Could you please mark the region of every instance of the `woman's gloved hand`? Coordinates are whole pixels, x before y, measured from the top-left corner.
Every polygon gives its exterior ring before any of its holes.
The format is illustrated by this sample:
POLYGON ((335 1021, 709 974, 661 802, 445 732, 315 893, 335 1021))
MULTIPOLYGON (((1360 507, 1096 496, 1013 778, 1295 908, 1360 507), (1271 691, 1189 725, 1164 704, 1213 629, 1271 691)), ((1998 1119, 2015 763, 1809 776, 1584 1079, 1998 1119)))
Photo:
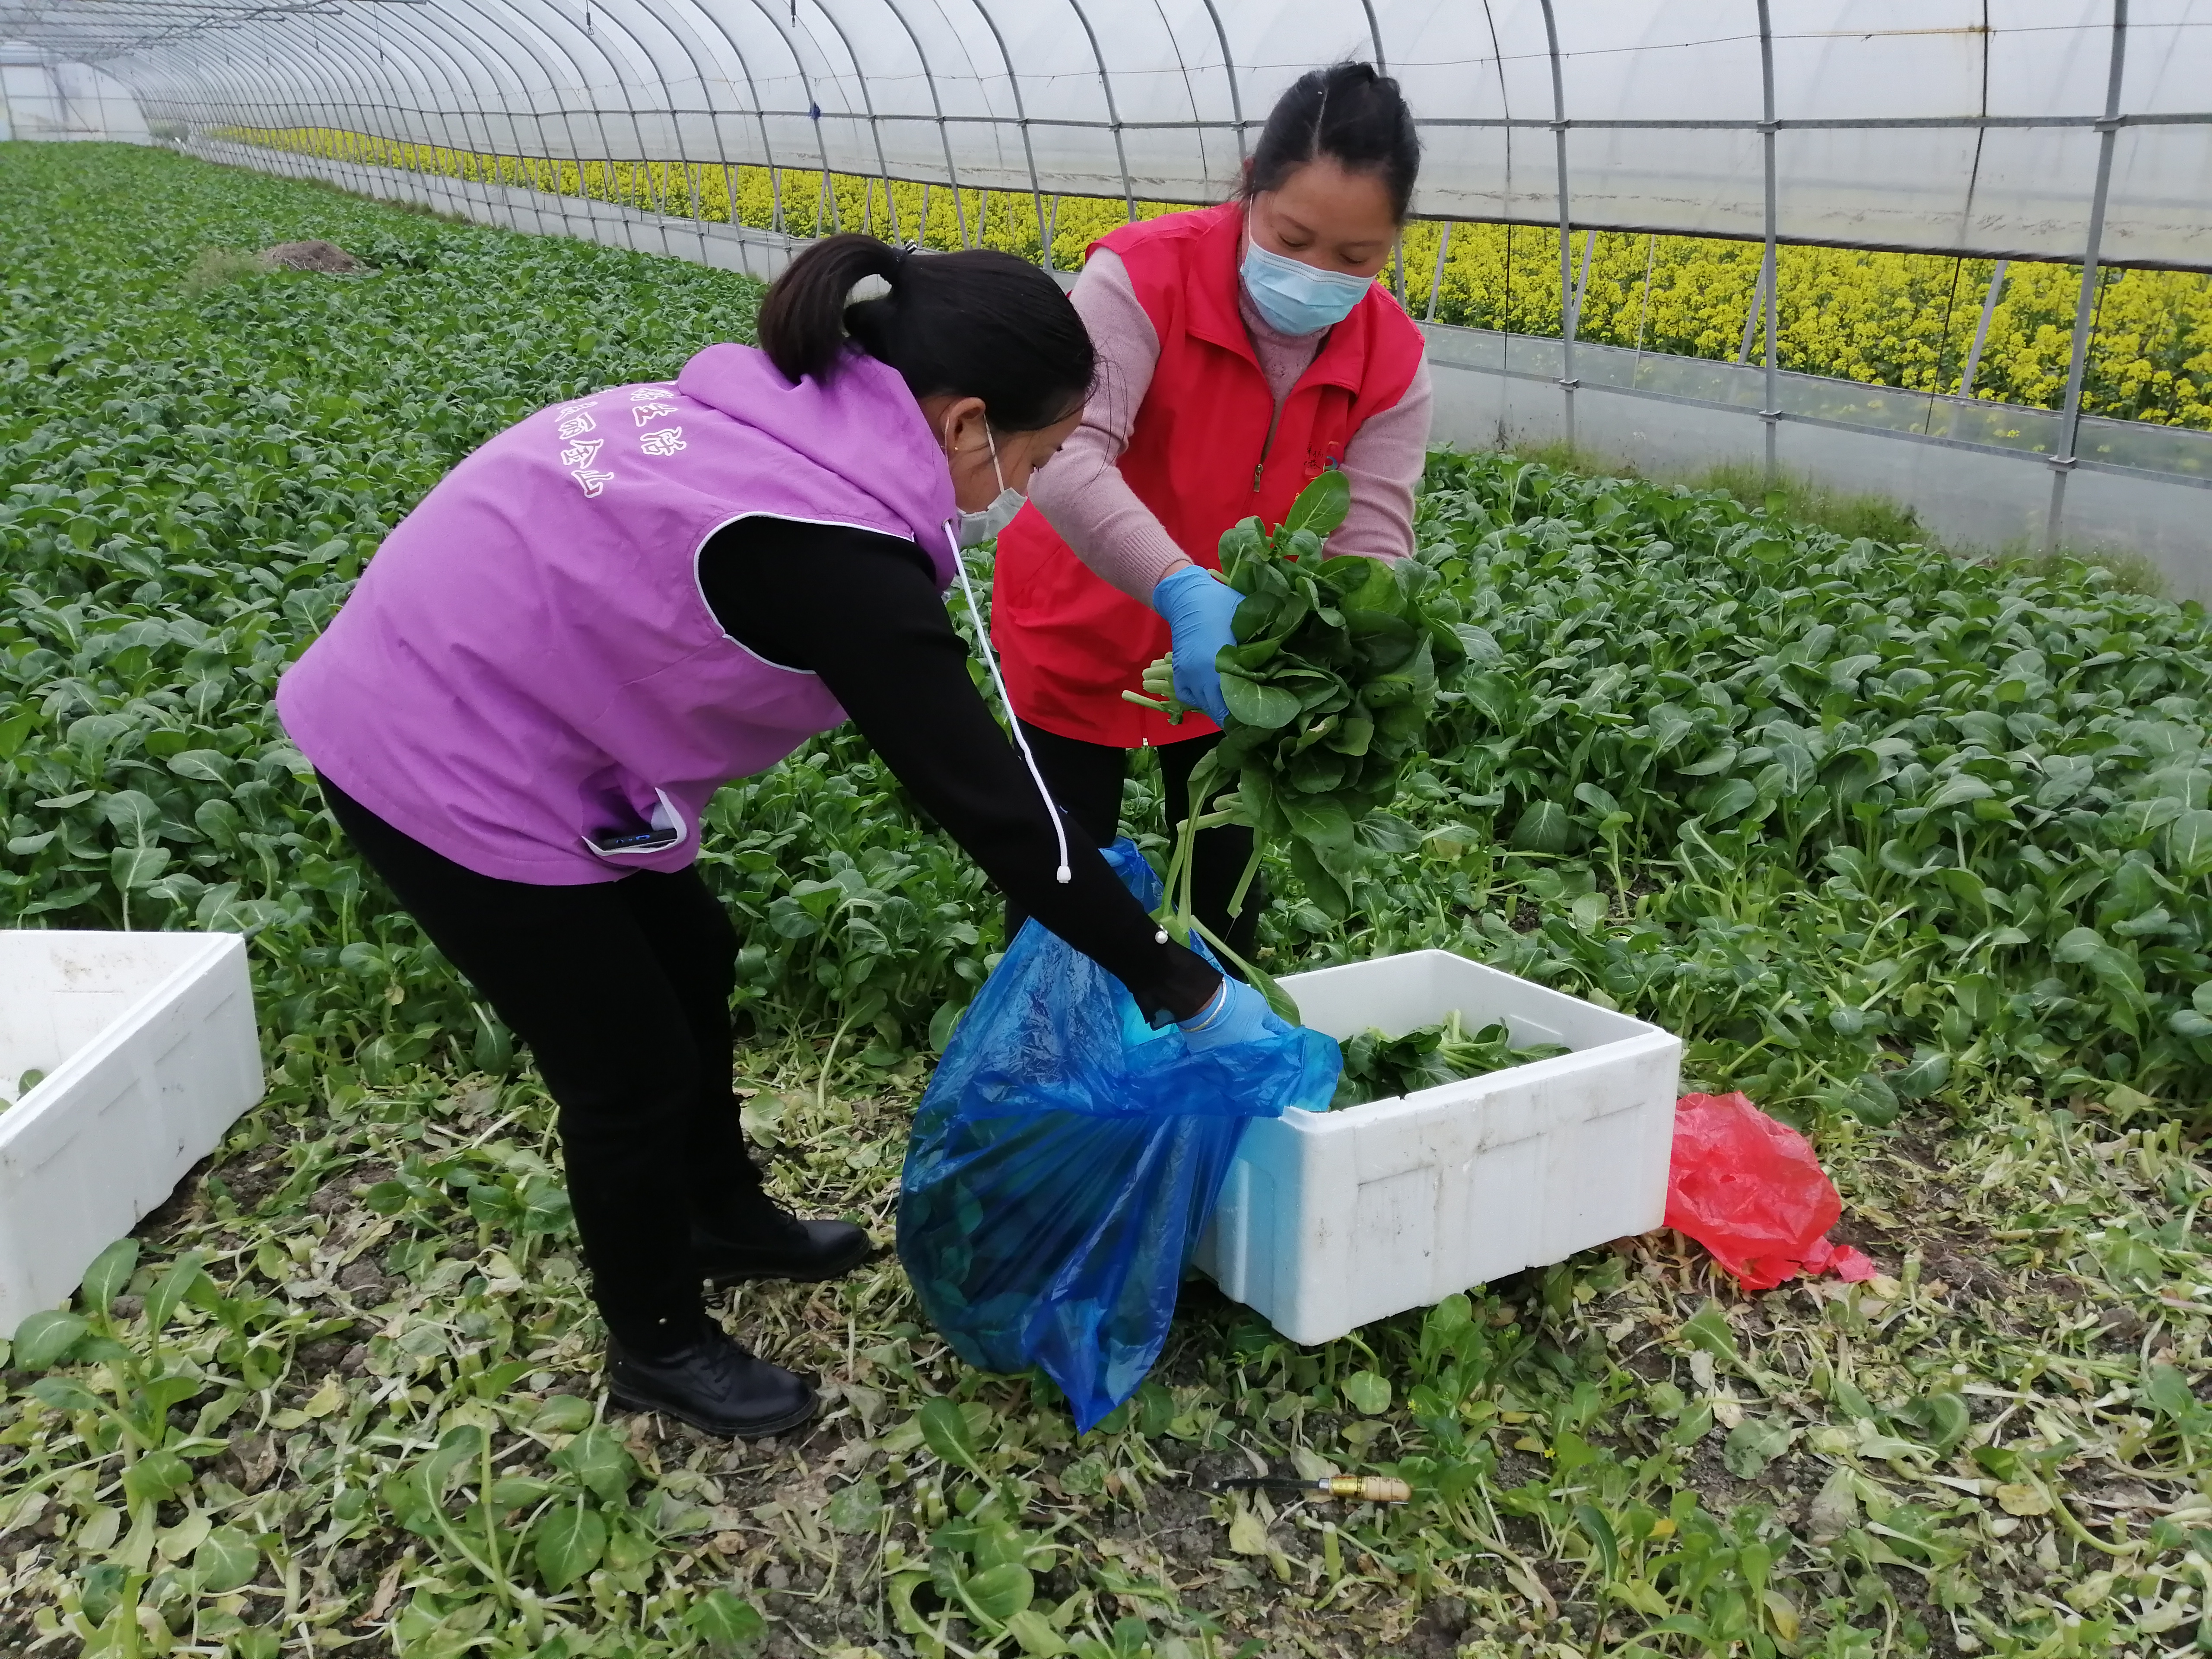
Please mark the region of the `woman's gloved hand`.
POLYGON ((1265 1035, 1264 1021, 1269 1011, 1265 999, 1253 987, 1224 975, 1213 997, 1195 1015, 1178 1023, 1191 1052, 1199 1053, 1251 1041, 1265 1035))
POLYGON ((1177 700, 1207 714, 1218 724, 1225 724, 1229 716, 1215 659, 1218 650, 1235 642, 1231 623, 1243 597, 1209 571, 1193 563, 1174 572, 1157 583, 1151 598, 1153 609, 1170 625, 1174 668, 1173 688, 1177 700))

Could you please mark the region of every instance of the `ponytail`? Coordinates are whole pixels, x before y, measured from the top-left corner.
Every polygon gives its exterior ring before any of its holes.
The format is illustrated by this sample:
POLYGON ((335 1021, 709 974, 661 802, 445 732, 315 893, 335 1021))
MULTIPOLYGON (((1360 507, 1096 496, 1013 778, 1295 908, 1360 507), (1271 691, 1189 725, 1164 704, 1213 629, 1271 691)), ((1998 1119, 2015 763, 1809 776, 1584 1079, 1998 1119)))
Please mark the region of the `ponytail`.
POLYGON ((1241 194, 1246 198, 1279 189, 1294 172, 1319 159, 1330 159, 1347 172, 1372 173, 1381 179, 1389 197, 1395 221, 1405 223, 1419 164, 1420 143, 1415 123, 1396 82, 1365 63, 1348 61, 1305 73, 1279 99, 1261 131, 1241 194))
POLYGON ((845 351, 854 346, 897 370, 916 398, 944 394, 981 398, 990 426, 1005 432, 1040 430, 1066 417, 1087 396, 1095 370, 1094 347, 1079 314, 1051 276, 1013 255, 982 248, 938 254, 900 251, 872 236, 844 233, 824 239, 802 252, 770 288, 757 322, 760 346, 787 380, 834 378, 845 351), (884 279, 890 291, 878 298, 850 301, 853 287, 869 276, 884 279))

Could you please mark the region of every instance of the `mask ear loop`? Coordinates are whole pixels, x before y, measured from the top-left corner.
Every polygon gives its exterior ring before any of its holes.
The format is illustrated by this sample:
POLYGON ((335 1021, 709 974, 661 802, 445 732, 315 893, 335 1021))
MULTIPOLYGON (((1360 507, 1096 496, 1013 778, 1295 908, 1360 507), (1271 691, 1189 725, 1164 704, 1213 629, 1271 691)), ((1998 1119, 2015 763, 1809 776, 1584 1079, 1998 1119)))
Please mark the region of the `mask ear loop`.
POLYGON ((976 639, 1007 720, 1010 733, 1025 763, 1055 832, 1060 858, 1054 878, 1060 885, 1072 883, 1072 872, 1062 813, 1048 790, 1012 708, 998 661, 988 641, 988 631, 982 618, 957 537, 948 523, 945 531, 958 577, 975 630, 976 639))

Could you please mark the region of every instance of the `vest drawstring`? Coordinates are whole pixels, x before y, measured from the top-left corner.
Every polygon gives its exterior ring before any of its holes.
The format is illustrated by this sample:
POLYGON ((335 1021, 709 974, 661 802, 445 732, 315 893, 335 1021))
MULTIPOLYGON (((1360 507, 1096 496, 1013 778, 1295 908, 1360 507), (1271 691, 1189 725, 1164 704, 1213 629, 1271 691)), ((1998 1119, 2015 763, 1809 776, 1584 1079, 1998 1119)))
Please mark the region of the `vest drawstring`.
POLYGON ((975 625, 977 642, 1008 720, 1011 735, 1025 763, 1056 835, 1060 859, 1054 878, 1060 885, 1072 883, 1072 871, 1062 814, 1050 793, 1021 728, 1021 723, 1012 709, 1004 678, 988 639, 988 631, 975 596, 957 539, 948 523, 945 531, 955 562, 955 568, 975 625))

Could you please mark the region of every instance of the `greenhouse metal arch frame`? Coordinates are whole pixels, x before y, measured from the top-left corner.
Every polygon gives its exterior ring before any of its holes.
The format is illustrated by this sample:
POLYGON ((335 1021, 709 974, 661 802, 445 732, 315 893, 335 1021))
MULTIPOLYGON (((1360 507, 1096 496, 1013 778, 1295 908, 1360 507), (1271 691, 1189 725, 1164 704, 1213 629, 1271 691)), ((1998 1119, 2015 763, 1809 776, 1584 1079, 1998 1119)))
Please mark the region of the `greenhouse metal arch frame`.
MULTIPOLYGON (((1431 326, 1441 435, 1463 442, 1555 436, 1660 464, 1741 453, 1914 501, 1935 528, 1973 543, 2100 541, 2147 551, 2189 591, 2212 593, 2212 566, 2196 533, 2212 470, 2205 434, 2084 418, 2080 405, 2103 265, 2212 270, 2211 0, 0 0, 0 40, 100 69, 132 88, 153 130, 204 155, 423 201, 462 214, 660 250, 772 271, 791 240, 678 216, 461 179, 435 167, 379 168, 237 139, 313 127, 469 155, 570 162, 641 161, 768 169, 780 231, 790 230, 785 169, 950 186, 963 241, 971 234, 961 189, 1027 193, 1043 234, 1048 195, 1201 203, 1225 196, 1273 98, 1303 69, 1340 57, 1370 58, 1401 80, 1427 149, 1414 211, 1424 217, 1538 225, 1559 232, 1561 332, 1556 339, 1431 326), (1772 293, 1782 242, 2080 264, 2083 270, 2062 407, 1991 422, 1987 401, 1888 392, 1780 371, 1772 293), (1734 236, 1765 247, 1741 365, 1579 343, 1573 231, 1734 236), (2048 470, 2048 498, 2031 526, 2019 510, 2021 462, 2048 470), (1895 460, 1901 438, 1945 456, 1942 467, 1895 460)), ((1970 363, 1978 361, 2002 268, 1990 280, 1970 363)), ((886 189, 887 234, 908 231, 886 189)))

